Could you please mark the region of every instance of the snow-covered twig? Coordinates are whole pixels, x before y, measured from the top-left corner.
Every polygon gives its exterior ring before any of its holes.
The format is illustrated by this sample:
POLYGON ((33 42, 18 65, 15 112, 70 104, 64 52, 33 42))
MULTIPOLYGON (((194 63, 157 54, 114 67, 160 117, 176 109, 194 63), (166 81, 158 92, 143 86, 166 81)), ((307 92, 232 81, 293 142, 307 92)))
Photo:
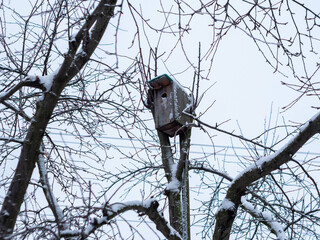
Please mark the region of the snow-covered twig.
MULTIPOLYGON (((246 201, 244 195, 241 199, 241 205, 240 205, 243 209, 244 210, 249 213, 254 217, 256 218, 256 220, 268 227, 274 234, 284 234, 285 236, 283 228, 280 229, 282 230, 277 233, 276 231, 277 227, 276 228, 276 223, 272 224, 270 224, 269 218, 265 220, 264 216, 271 216, 271 214, 270 213, 262 212, 256 208, 253 207, 250 203, 246 201)), ((192 170, 199 170, 211 173, 222 177, 227 180, 231 182, 233 181, 233 178, 231 177, 226 173, 201 165, 200 166, 196 165, 190 165, 189 169, 192 170)), ((222 210, 233 209, 235 205, 230 200, 226 198, 227 199, 224 199, 219 208, 217 212, 222 210)), ((255 193, 248 190, 248 191, 253 197, 257 198, 270 207, 272 207, 270 204, 255 193)), ((279 238, 282 239, 284 238, 279 238)))
POLYGON ((80 239, 85 239, 98 228, 106 224, 111 220, 117 216, 127 211, 132 210, 136 211, 140 214, 144 214, 148 216, 150 220, 152 220, 156 226, 156 227, 167 239, 172 240, 180 240, 182 239, 179 233, 172 227, 170 225, 164 217, 162 212, 158 210, 159 202, 152 198, 145 201, 130 201, 122 203, 106 204, 103 210, 103 217, 93 218, 89 224, 82 232, 77 230, 73 231, 67 229, 60 232, 61 237, 80 237, 80 239))

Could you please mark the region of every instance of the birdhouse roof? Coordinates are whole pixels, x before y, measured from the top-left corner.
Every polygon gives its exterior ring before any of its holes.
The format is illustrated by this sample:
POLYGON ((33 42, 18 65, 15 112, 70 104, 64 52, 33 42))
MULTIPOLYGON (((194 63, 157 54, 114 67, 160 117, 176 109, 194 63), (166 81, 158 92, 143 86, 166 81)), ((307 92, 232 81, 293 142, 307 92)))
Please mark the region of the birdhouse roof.
POLYGON ((154 89, 160 89, 167 86, 171 84, 174 80, 166 74, 162 74, 164 75, 157 76, 157 77, 150 80, 149 83, 154 89))

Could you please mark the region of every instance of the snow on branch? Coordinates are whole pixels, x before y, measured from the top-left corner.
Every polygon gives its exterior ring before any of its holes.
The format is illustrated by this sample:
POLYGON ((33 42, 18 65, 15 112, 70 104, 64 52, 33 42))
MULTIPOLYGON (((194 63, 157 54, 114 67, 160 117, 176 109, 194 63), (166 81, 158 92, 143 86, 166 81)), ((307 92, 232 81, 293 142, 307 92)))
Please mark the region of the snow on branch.
POLYGON ((102 226, 109 223, 113 218, 127 211, 131 210, 138 211, 139 215, 143 214, 148 216, 150 220, 152 220, 156 226, 157 229, 169 240, 180 240, 182 239, 179 233, 172 227, 170 225, 164 217, 162 212, 158 210, 159 202, 152 198, 145 201, 130 201, 122 203, 118 203, 110 204, 106 203, 103 210, 103 217, 96 217, 92 218, 88 226, 83 229, 83 231, 65 229, 60 232, 60 237, 68 238, 69 237, 80 237, 80 239, 87 239, 87 237, 97 229, 102 226))
POLYGON ((0 94, 0 103, 2 103, 16 92, 22 88, 23 87, 28 86, 26 87, 31 87, 39 89, 44 90, 46 89, 44 85, 41 83, 39 78, 33 77, 35 78, 26 78, 25 80, 20 82, 6 91, 4 89, 0 94))
POLYGON ((180 235, 168 222, 164 217, 162 212, 158 210, 159 202, 152 198, 145 201, 129 201, 127 202, 110 204, 106 203, 103 209, 103 217, 96 217, 92 218, 88 226, 82 231, 65 229, 65 230, 60 231, 60 237, 75 237, 80 236, 80 239, 85 239, 92 233, 97 229, 102 226, 109 223, 112 219, 121 214, 127 211, 132 210, 137 211, 140 215, 143 214, 148 216, 151 221, 153 221, 159 231, 169 240, 180 240, 182 239, 180 235))
MULTIPOLYGON (((246 202, 245 196, 242 196, 241 201, 241 205, 240 205, 243 209, 244 210, 252 215, 258 221, 266 226, 275 234, 276 234, 279 239, 287 239, 285 234, 284 232, 284 228, 278 223, 274 221, 269 213, 262 212, 247 201, 246 202)), ((201 165, 192 165, 188 168, 191 170, 199 170, 211 173, 217 175, 218 175, 231 182, 233 181, 232 177, 231 177, 227 174, 209 167, 201 165)), ((227 209, 233 210, 235 206, 233 202, 232 202, 227 198, 225 198, 218 209, 217 212, 224 210, 229 210, 227 209)), ((254 197, 261 199, 256 193, 249 191, 247 192, 251 193, 254 197)), ((266 201, 265 204, 269 204, 266 201)))
POLYGON ((59 71, 59 67, 58 70, 55 71, 51 74, 43 76, 36 76, 38 75, 32 76, 27 76, 25 79, 14 86, 11 87, 7 90, 3 89, 0 94, 0 103, 4 103, 3 102, 14 94, 23 87, 30 87, 42 90, 47 92, 50 91, 53 81, 54 78, 59 71))
POLYGON ((319 112, 300 128, 298 133, 284 146, 279 150, 267 157, 262 157, 235 177, 230 185, 225 198, 231 201, 235 205, 234 209, 229 209, 217 212, 215 231, 213 239, 223 239, 229 237, 238 206, 241 204, 241 198, 245 193, 248 186, 259 179, 277 169, 282 165, 292 160, 292 158, 297 151, 309 140, 316 134, 320 132, 320 112, 319 112))
POLYGON ((233 210, 235 208, 235 204, 227 198, 225 198, 222 202, 220 206, 217 211, 217 212, 225 210, 233 210))
POLYGON ((50 91, 51 88, 53 83, 54 78, 57 74, 59 71, 59 67, 57 70, 52 73, 48 75, 42 76, 30 76, 26 79, 28 79, 37 83, 40 84, 41 87, 42 85, 41 89, 47 92, 50 91))
POLYGON ((100 2, 92 13, 88 16, 86 21, 78 32, 70 37, 69 44, 69 49, 61 68, 64 69, 68 68, 67 71, 67 75, 69 80, 75 76, 79 71, 89 60, 94 51, 98 45, 103 35, 110 20, 114 15, 114 8, 120 5, 116 5, 117 0, 108 0, 100 2))
POLYGON ((172 227, 170 225, 164 217, 162 212, 158 210, 159 202, 152 198, 145 201, 130 201, 122 203, 106 204, 103 210, 103 217, 101 218, 94 219, 92 223, 85 229, 84 234, 87 236, 100 226, 106 223, 116 216, 129 210, 134 210, 140 213, 147 215, 149 219, 153 221, 157 228, 167 239, 172 240, 181 240, 181 237, 177 231, 172 227))
POLYGON ((244 196, 242 196, 241 199, 241 203, 244 209, 248 212, 254 217, 256 218, 270 229, 272 233, 274 233, 277 237, 278 240, 287 240, 288 238, 286 234, 285 235, 284 227, 278 222, 274 219, 270 213, 262 212, 256 208, 249 202, 248 202, 244 196))
POLYGON ((170 165, 171 172, 171 176, 172 176, 170 181, 169 182, 166 187, 165 192, 169 191, 178 193, 180 192, 181 182, 177 179, 176 175, 177 169, 177 165, 178 164, 174 163, 170 165))

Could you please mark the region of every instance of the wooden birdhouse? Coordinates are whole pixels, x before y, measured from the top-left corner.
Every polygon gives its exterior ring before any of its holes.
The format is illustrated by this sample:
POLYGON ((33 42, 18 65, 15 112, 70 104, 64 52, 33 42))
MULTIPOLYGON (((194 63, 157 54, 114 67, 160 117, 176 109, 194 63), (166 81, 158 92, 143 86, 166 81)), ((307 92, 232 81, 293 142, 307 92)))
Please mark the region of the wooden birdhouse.
POLYGON ((166 74, 164 74, 153 79, 149 81, 150 86, 153 93, 154 115, 155 125, 156 129, 161 131, 172 137, 184 130, 183 127, 188 123, 192 123, 192 118, 182 113, 185 109, 191 106, 192 102, 192 98, 187 94, 182 86, 176 81, 172 79, 166 74))

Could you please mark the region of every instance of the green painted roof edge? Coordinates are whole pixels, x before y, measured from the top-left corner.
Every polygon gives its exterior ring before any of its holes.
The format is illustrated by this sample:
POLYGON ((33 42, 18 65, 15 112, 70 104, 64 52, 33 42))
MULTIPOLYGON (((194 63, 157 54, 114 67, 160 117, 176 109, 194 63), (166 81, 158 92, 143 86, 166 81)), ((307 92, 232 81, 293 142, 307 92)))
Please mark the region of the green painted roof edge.
POLYGON ((161 74, 163 75, 160 75, 148 81, 149 83, 158 79, 164 76, 169 79, 170 82, 173 82, 173 80, 170 76, 166 74, 161 74))

